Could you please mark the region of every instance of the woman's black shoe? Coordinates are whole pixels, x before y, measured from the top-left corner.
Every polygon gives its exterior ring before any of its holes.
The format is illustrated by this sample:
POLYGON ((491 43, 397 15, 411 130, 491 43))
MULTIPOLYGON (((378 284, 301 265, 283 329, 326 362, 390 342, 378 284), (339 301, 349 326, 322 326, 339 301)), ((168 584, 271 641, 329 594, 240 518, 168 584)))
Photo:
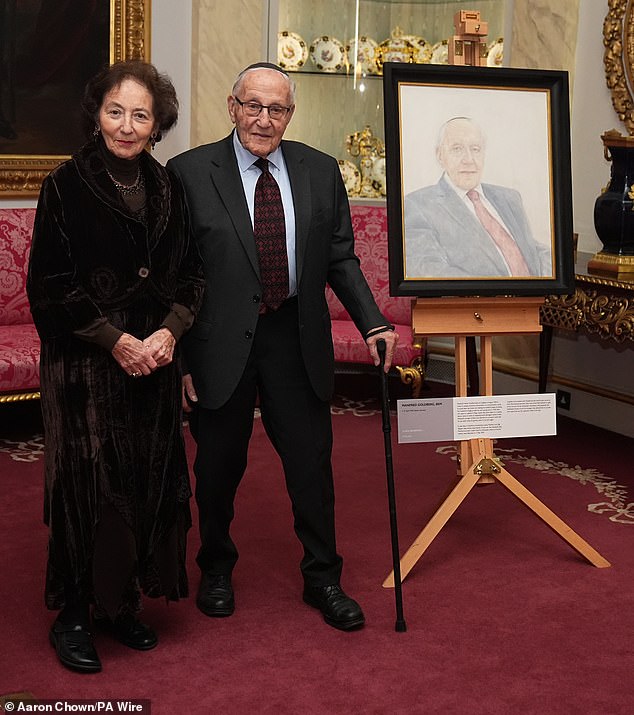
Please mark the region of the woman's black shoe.
POLYGON ((86 627, 79 624, 67 625, 55 620, 49 632, 49 640, 55 649, 60 662, 69 669, 84 673, 100 672, 102 668, 100 660, 94 647, 92 634, 86 627))
POLYGON ((96 626, 110 633, 120 642, 128 647, 138 650, 150 650, 157 646, 158 641, 158 637, 152 628, 138 620, 133 614, 126 614, 119 616, 113 621, 106 617, 94 617, 93 620, 96 626))

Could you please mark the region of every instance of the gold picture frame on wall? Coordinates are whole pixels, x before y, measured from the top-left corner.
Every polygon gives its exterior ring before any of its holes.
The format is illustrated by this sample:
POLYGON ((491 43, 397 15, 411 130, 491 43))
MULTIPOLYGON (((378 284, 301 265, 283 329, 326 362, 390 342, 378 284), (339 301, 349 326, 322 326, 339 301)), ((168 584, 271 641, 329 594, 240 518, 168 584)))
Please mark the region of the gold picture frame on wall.
POLYGON ((0 0, 0 32, 7 33, 0 41, 7 48, 0 57, 0 198, 30 198, 38 196, 43 179, 54 168, 66 159, 83 141, 79 127, 79 104, 86 80, 102 65, 124 59, 145 59, 149 57, 150 35, 150 0, 98 0, 92 3, 76 0, 60 4, 55 0, 44 0, 40 3, 20 4, 13 0, 0 0))
POLYGON ((611 93, 613 106, 619 118, 625 125, 629 134, 634 135, 634 0, 608 0, 608 12, 605 18, 603 27, 604 55, 604 65, 607 84, 611 93))

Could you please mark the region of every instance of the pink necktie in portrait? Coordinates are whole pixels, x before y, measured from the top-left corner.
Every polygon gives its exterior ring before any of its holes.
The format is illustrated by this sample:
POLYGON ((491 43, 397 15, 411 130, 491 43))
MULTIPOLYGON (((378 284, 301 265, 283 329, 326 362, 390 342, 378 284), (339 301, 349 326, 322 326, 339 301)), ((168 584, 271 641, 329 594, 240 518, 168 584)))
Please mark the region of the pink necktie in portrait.
POLYGON ((509 267, 511 275, 516 276, 529 276, 530 274, 527 264, 522 254, 513 238, 506 230, 485 207, 477 190, 472 189, 466 194, 473 204, 476 215, 483 227, 491 237, 503 255, 509 267))

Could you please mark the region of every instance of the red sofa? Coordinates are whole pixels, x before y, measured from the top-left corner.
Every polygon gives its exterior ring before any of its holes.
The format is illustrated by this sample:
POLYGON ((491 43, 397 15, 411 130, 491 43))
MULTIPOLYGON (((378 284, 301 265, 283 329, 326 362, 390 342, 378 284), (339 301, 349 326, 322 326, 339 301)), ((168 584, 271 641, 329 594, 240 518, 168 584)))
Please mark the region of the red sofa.
POLYGON ((35 210, 28 208, 8 209, 0 208, 0 403, 26 400, 39 398, 39 366, 40 344, 30 313, 26 292, 26 277, 35 210))
MULTIPOLYGON (((389 291, 387 215, 385 206, 373 206, 353 205, 351 210, 355 240, 355 250, 360 259, 362 269, 383 314, 394 324, 400 339, 394 359, 394 365, 404 383, 411 385, 413 398, 419 395, 424 375, 423 342, 414 340, 412 332, 411 312, 413 299, 405 297, 390 297, 389 291)), ((355 366, 367 367, 372 365, 366 345, 347 312, 328 286, 327 297, 332 323, 332 332, 336 364, 341 368, 351 369, 355 366)))
MULTIPOLYGON (((35 208, 0 209, 0 403, 39 398, 39 340, 32 321, 25 289, 28 260, 35 208)), ((400 341, 394 361, 395 367, 404 383, 411 385, 413 396, 418 396, 424 375, 422 349, 422 344, 413 340, 411 325, 411 298, 394 298, 389 295, 386 208, 378 206, 352 206, 352 215, 356 249, 364 272, 381 310, 395 326, 400 335, 400 341)), ((344 308, 328 287, 327 298, 331 314, 333 339, 336 364, 342 368, 370 367, 371 363, 365 343, 344 308)))

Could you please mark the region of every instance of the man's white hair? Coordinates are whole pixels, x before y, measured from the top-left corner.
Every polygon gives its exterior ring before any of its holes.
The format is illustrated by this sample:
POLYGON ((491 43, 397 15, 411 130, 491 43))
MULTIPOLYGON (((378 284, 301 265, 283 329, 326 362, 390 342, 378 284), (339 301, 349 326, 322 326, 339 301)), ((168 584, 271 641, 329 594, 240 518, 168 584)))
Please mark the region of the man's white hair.
POLYGON ((443 145, 447 131, 451 124, 457 121, 465 121, 478 130, 482 139, 482 143, 483 149, 486 145, 486 137, 480 125, 476 121, 469 117, 463 116, 456 116, 446 121, 440 128, 437 139, 436 148, 437 153, 443 145))

